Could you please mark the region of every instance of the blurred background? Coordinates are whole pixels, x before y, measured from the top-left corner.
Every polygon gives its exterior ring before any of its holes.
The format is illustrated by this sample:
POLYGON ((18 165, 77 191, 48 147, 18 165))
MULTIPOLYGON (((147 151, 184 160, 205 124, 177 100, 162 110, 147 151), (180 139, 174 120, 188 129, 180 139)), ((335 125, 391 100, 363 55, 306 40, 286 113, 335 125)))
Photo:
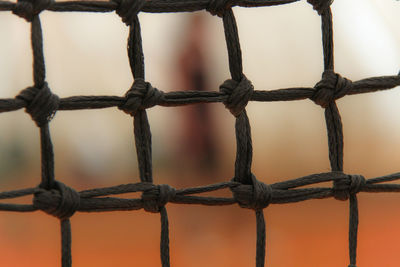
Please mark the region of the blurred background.
MULTIPOLYGON (((61 97, 80 95, 124 95, 133 82, 125 47, 129 30, 114 12, 105 14, 42 12, 41 17, 43 27, 47 80, 52 91, 61 97)), ((301 86, 311 87, 320 80, 323 67, 320 18, 306 0, 288 5, 260 8, 233 8, 238 26, 243 58, 244 72, 257 90, 266 90, 301 86)), ((229 180, 233 177, 235 154, 234 119, 221 103, 174 108, 156 107, 147 110, 153 136, 154 183, 167 183, 178 188, 203 185, 229 180)), ((228 60, 221 19, 203 11, 194 13, 154 14, 140 13, 147 80, 162 91, 193 90, 215 90, 229 75, 228 60)), ((79 190, 139 181, 132 118, 116 108, 98 110, 62 111, 57 113, 50 125, 55 154, 56 178, 79 190)), ((328 149, 323 110, 309 100, 269 103, 250 102, 247 107, 251 125, 254 151, 253 172, 259 180, 269 183, 291 179, 314 173, 329 171, 328 149)), ((348 266, 348 203, 329 199, 308 201, 289 205, 272 205, 265 209, 267 236, 266 266, 278 267, 305 266, 325 267, 348 266)), ((335 71, 353 81, 377 75, 396 75, 400 68, 400 2, 393 0, 337 0, 332 4, 335 48, 335 71)), ((256 233, 254 212, 234 207, 206 207, 168 204, 172 266, 233 266, 254 266, 256 233)), ((82 266, 159 266, 160 215, 140 212, 77 213, 71 218, 73 266, 82 266)), ((361 174, 368 178, 399 172, 400 163, 400 95, 398 89, 384 92, 346 97, 337 101, 342 116, 345 140, 344 171, 351 174, 361 174)), ((23 213, 1 212, 0 217, 0 266, 12 267, 27 266, 51 267, 60 265, 60 232, 58 220, 41 212, 23 213)), ((374 194, 360 193, 359 198, 360 220, 359 230, 358 263, 362 267, 399 266, 400 215, 398 211, 400 195, 386 193, 374 194)), ((23 110, 0 114, 0 191, 36 186, 40 181, 40 157, 39 130, 23 110)), ((0 12, 0 98, 11 98, 32 83, 32 59, 30 43, 30 25, 10 12, 0 12)), ((31 196, 14 202, 31 203, 31 196)))

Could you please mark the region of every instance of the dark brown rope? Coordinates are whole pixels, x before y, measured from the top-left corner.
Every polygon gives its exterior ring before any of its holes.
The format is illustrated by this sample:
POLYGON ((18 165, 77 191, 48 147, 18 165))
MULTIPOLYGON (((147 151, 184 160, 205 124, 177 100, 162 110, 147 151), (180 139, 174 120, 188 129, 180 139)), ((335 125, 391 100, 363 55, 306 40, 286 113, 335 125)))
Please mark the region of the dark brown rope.
POLYGON ((343 128, 336 100, 344 96, 392 89, 400 84, 400 75, 367 78, 354 82, 334 72, 334 49, 331 5, 333 0, 307 0, 321 17, 322 40, 324 67, 321 80, 313 87, 267 90, 256 90, 243 73, 242 57, 237 26, 232 7, 237 6, 248 7, 269 6, 293 3, 299 0, 198 0, 192 1, 178 0, 156 1, 132 0, 55 2, 50 0, 20 0, 16 2, 0 1, 0 11, 11 11, 31 24, 31 36, 33 59, 33 85, 23 90, 13 99, 0 99, 0 112, 9 112, 24 108, 40 129, 42 176, 40 184, 36 187, 0 193, 0 199, 10 199, 29 195, 33 196, 32 204, 0 203, 0 211, 27 212, 40 210, 59 219, 61 224, 62 256, 62 267, 72 266, 71 245, 71 226, 69 218, 76 212, 126 211, 143 209, 148 212, 161 213, 161 227, 160 256, 163 267, 170 267, 169 244, 169 225, 166 207, 167 203, 218 206, 237 204, 255 211, 257 224, 256 267, 265 266, 266 231, 263 211, 269 204, 287 204, 313 199, 334 198, 340 200, 349 200, 349 267, 356 267, 358 219, 357 193, 362 192, 400 192, 400 185, 385 183, 400 180, 400 173, 369 179, 359 175, 343 174, 343 128), (73 96, 61 99, 52 93, 45 79, 46 74, 43 47, 42 31, 39 14, 45 11, 116 12, 129 28, 128 45, 128 56, 134 82, 124 96, 73 96), (235 118, 236 146, 235 176, 228 182, 192 188, 176 189, 168 185, 153 184, 152 163, 151 132, 146 110, 155 106, 176 106, 213 102, 222 102, 235 118), (231 78, 222 83, 218 91, 187 91, 163 93, 145 80, 144 58, 138 12, 160 13, 165 12, 191 12, 203 9, 222 18, 226 40, 231 78), (49 123, 58 110, 100 109, 116 107, 133 117, 134 134, 141 182, 87 190, 77 192, 54 178, 54 156, 49 127, 49 123), (331 172, 315 174, 272 184, 266 184, 256 179, 251 170, 252 158, 252 147, 250 123, 245 109, 249 101, 292 101, 309 99, 324 108, 328 139, 331 172), (222 190, 229 187, 233 197, 222 197, 202 196, 198 194, 222 190), (112 197, 112 195, 141 192, 141 198, 112 197), (318 187, 317 183, 332 181, 332 187, 318 187), (304 188, 311 185, 317 186, 304 188))
MULTIPOLYGON (((40 187, 1 192, 0 199, 11 199, 34 194, 33 204, 20 204, 0 203, 0 210, 15 211, 23 210, 28 211, 42 210, 47 211, 57 209, 62 201, 69 204, 67 208, 76 212, 88 212, 122 210, 137 210, 159 202, 159 198, 168 200, 166 203, 203 205, 210 206, 220 206, 238 204, 242 206, 254 202, 253 186, 231 181, 199 187, 169 190, 160 198, 160 185, 144 182, 92 189, 78 192, 79 200, 76 200, 76 194, 63 194, 59 189, 47 190, 40 187), (232 191, 232 197, 209 197, 198 195, 203 193, 218 191, 229 187, 232 191), (109 197, 113 195, 125 194, 134 192, 148 192, 140 198, 131 198, 109 197), (147 200, 153 204, 146 204, 147 200)), ((348 192, 349 196, 355 192, 400 192, 400 184, 380 184, 387 182, 400 180, 400 172, 376 178, 368 179, 354 190, 354 181, 352 186, 353 175, 348 175, 341 172, 330 172, 326 173, 314 174, 299 178, 276 183, 269 185, 271 191, 266 190, 268 197, 262 204, 283 204, 294 203, 314 199, 322 199, 334 197, 338 190, 348 192), (307 185, 322 183, 330 181, 340 181, 340 187, 327 187, 301 188, 307 185)))

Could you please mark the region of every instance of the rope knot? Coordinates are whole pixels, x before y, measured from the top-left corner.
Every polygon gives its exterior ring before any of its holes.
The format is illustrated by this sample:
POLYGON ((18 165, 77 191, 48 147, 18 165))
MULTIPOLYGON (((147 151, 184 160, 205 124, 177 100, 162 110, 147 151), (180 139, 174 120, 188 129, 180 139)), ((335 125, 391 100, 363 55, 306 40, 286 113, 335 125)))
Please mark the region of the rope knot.
POLYGON ((230 110, 231 113, 236 117, 240 115, 240 114, 245 108, 253 93, 254 88, 251 82, 243 75, 243 79, 239 82, 231 79, 226 80, 220 87, 220 91, 228 95, 228 98, 224 102, 225 107, 230 110))
POLYGON ((256 210, 261 210, 265 208, 269 205, 272 198, 273 191, 271 186, 257 180, 252 173, 252 185, 246 185, 244 184, 232 186, 231 188, 234 198, 238 203, 240 207, 245 208, 256 210))
POLYGON ((307 2, 311 4, 313 7, 313 9, 317 11, 319 15, 321 15, 325 12, 324 11, 328 9, 333 2, 333 0, 307 0, 307 2))
POLYGON ((132 86, 125 96, 126 100, 119 108, 128 114, 132 116, 136 114, 138 110, 143 110, 147 108, 150 108, 156 105, 162 100, 164 96, 163 92, 157 89, 152 87, 150 83, 146 82, 140 78, 136 78, 132 86))
POLYGON ((116 13, 120 16, 123 22, 128 26, 130 26, 137 15, 145 4, 146 0, 112 0, 118 4, 118 8, 116 9, 116 13))
POLYGON ((165 184, 160 184, 162 185, 156 185, 152 188, 148 190, 146 190, 142 193, 142 197, 143 206, 145 210, 146 211, 154 213, 160 212, 160 208, 164 206, 171 200, 175 197, 176 193, 176 192, 175 188, 165 184))
POLYGON ((52 1, 53 0, 18 0, 13 10, 12 9, 13 14, 25 19, 26 21, 30 22, 33 20, 34 16, 38 15, 39 13, 46 9, 51 5, 52 1))
POLYGON ((62 220, 67 219, 72 216, 79 207, 80 203, 80 196, 78 192, 62 183, 56 180, 55 184, 55 188, 48 190, 40 188, 38 192, 34 194, 33 203, 34 207, 39 209, 62 220))
POLYGON ((366 183, 366 182, 365 178, 361 175, 348 175, 348 178, 339 179, 334 181, 333 188, 333 192, 335 199, 340 200, 346 200, 349 198, 350 194, 355 194, 359 192, 366 183))
POLYGON ((59 97, 51 92, 46 82, 45 82, 41 88, 33 87, 29 87, 21 91, 16 98, 26 101, 26 112, 29 113, 39 128, 40 127, 52 120, 59 106, 59 97))
POLYGON ((209 4, 206 9, 209 13, 215 16, 216 15, 220 17, 223 17, 225 10, 229 9, 230 8, 235 5, 234 4, 235 0, 211 0, 209 4))
POLYGON ((352 83, 349 79, 344 78, 330 70, 326 70, 322 76, 322 80, 318 82, 315 86, 315 92, 311 99, 317 104, 325 108, 332 102, 346 95, 352 88, 352 83))

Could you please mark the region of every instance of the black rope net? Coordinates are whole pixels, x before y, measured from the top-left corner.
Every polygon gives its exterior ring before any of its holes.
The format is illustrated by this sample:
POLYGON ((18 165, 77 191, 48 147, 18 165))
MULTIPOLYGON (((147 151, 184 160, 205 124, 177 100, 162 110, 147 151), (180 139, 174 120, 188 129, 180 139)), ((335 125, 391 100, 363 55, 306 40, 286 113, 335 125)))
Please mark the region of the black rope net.
POLYGON ((335 100, 346 95, 366 93, 390 89, 400 85, 400 75, 375 77, 352 82, 334 72, 334 60, 331 0, 307 0, 321 17, 324 66, 321 80, 312 88, 291 88, 263 91, 254 89, 252 84, 243 73, 241 51, 237 27, 232 7, 236 6, 249 7, 269 6, 293 3, 299 0, 162 0, 150 0, 76 1, 56 2, 49 0, 20 0, 16 2, 0 1, 0 11, 11 11, 31 24, 31 40, 33 56, 33 85, 21 91, 14 99, 0 99, 0 112, 9 112, 24 108, 39 128, 41 143, 41 183, 36 187, 0 193, 0 199, 10 199, 33 194, 32 204, 16 204, 0 203, 0 211, 27 212, 41 210, 60 219, 62 246, 62 267, 72 266, 70 217, 76 212, 94 212, 140 210, 161 214, 161 233, 160 252, 162 267, 170 266, 169 247, 169 228, 166 203, 218 206, 235 204, 255 211, 257 232, 256 249, 256 267, 265 266, 265 249, 266 237, 263 210, 270 204, 280 204, 298 202, 311 199, 333 198, 344 201, 349 200, 349 267, 356 266, 358 215, 357 192, 400 192, 400 185, 384 183, 400 179, 400 172, 367 180, 361 175, 343 173, 343 134, 340 114, 335 100), (129 60, 134 82, 124 96, 77 96, 61 98, 52 93, 46 81, 46 75, 40 14, 44 10, 61 12, 72 11, 95 12, 116 12, 130 29, 127 46, 129 60), (222 102, 235 118, 236 144, 236 156, 234 178, 228 181, 194 188, 176 189, 168 185, 153 183, 152 170, 151 132, 146 110, 154 106, 176 106, 211 102, 222 102), (205 9, 222 18, 228 53, 231 78, 222 83, 218 92, 188 91, 165 93, 153 87, 145 79, 139 12, 161 13, 166 12, 191 12, 205 9), (140 177, 140 182, 82 191, 78 192, 54 178, 54 158, 49 123, 58 110, 98 109, 116 107, 133 117, 134 132, 140 177), (310 99, 323 108, 325 114, 331 172, 314 174, 296 179, 270 184, 266 184, 258 180, 251 172, 252 154, 252 145, 249 121, 245 108, 249 101, 289 101, 310 99), (229 187, 233 197, 206 197, 198 194, 220 190, 229 187), (141 198, 136 199, 116 197, 112 195, 141 191, 141 198), (320 187, 318 183, 332 181, 332 187, 320 187))

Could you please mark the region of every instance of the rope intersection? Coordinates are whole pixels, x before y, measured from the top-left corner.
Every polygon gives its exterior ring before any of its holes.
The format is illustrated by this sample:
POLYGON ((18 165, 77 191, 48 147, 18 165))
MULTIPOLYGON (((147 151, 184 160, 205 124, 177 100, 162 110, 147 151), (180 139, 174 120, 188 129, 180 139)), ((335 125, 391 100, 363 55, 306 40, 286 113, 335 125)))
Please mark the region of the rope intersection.
POLYGON ((359 81, 350 81, 334 71, 334 57, 331 0, 307 0, 321 17, 324 68, 321 79, 314 87, 290 88, 270 90, 256 90, 243 72, 241 51, 237 26, 232 7, 256 7, 289 4, 300 0, 196 0, 192 1, 178 0, 149 0, 75 1, 57 2, 50 0, 20 0, 16 2, 0 1, 0 11, 9 11, 31 23, 31 38, 33 58, 33 85, 23 90, 14 98, 0 100, 0 112, 9 112, 24 108, 40 129, 42 167, 40 184, 36 187, 0 193, 0 199, 10 199, 29 195, 33 196, 32 204, 20 204, 0 203, 0 211, 28 212, 39 210, 56 217, 60 220, 62 241, 62 267, 72 266, 70 217, 76 212, 94 212, 132 210, 142 209, 161 215, 161 231, 160 254, 163 267, 170 267, 169 246, 169 225, 166 207, 167 203, 186 204, 197 204, 213 206, 237 204, 241 207, 255 210, 257 224, 256 267, 265 266, 265 255, 266 237, 263 211, 269 204, 281 204, 333 197, 339 200, 350 202, 349 231, 349 267, 356 267, 358 216, 357 192, 400 192, 400 185, 384 183, 400 179, 400 172, 367 180, 361 175, 343 174, 343 133, 340 113, 335 101, 347 95, 366 93, 390 89, 400 85, 400 75, 367 78, 359 81), (116 12, 129 29, 128 44, 128 56, 134 82, 124 96, 76 96, 60 98, 52 92, 46 80, 46 76, 40 15, 42 11, 116 12), (176 106, 212 102, 222 102, 235 118, 236 145, 237 149, 234 176, 230 181, 193 188, 175 189, 168 185, 158 185, 153 183, 152 165, 151 132, 146 110, 157 105, 166 106, 176 106), (204 9, 223 20, 231 77, 221 84, 219 91, 198 92, 194 91, 164 92, 152 86, 145 78, 140 22, 138 16, 140 12, 160 13, 165 12, 192 12, 204 9), (55 179, 53 149, 49 127, 49 123, 59 110, 97 109, 116 107, 133 117, 134 133, 140 173, 140 182, 78 192, 55 179), (324 109, 327 130, 331 171, 271 184, 266 184, 258 180, 252 172, 252 144, 249 120, 245 109, 249 101, 292 101, 310 99, 324 109), (233 197, 206 197, 198 194, 229 188, 233 197), (111 195, 141 191, 141 197, 133 199, 116 197, 111 195), (332 187, 308 187, 322 182, 332 182, 332 187))

